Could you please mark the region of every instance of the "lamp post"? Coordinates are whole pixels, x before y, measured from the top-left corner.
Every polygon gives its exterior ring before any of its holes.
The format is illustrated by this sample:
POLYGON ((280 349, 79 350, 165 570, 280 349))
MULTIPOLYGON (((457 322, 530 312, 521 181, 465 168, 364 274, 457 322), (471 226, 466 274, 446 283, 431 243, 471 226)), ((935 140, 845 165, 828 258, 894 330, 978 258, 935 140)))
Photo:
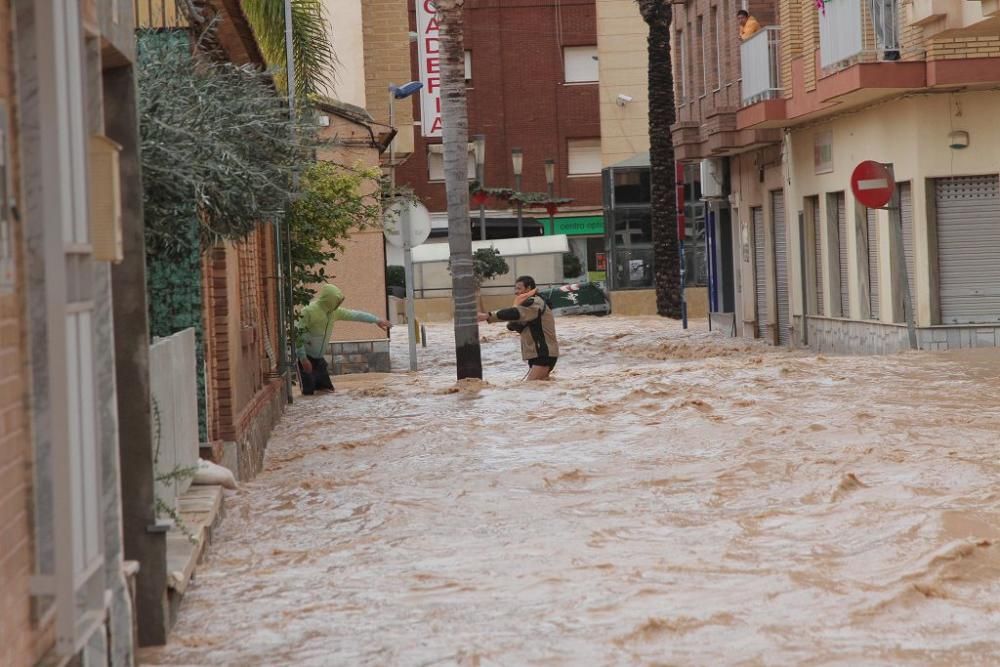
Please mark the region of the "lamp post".
POLYGON ((548 158, 545 162, 545 173, 548 190, 549 206, 548 205, 549 221, 549 235, 554 234, 554 222, 552 201, 554 198, 555 161, 548 158))
MULTIPOLYGON (((416 340, 416 325, 415 314, 412 258, 410 242, 410 207, 403 205, 400 210, 401 235, 403 240, 404 270, 404 276, 406 295, 406 311, 408 334, 409 360, 409 367, 411 371, 417 371, 416 340)), ((411 81, 401 86, 389 85, 389 119, 390 131, 395 131, 394 124, 394 99, 405 99, 417 93, 424 85, 418 81, 411 81)), ((390 195, 395 197, 395 176, 394 147, 395 135, 393 135, 389 144, 390 195)))
MULTIPOLYGON (((512 148, 512 158, 513 170, 515 181, 515 191, 519 197, 521 190, 521 182, 523 163, 523 152, 521 148, 512 148)), ((519 198, 516 205, 517 209, 517 226, 518 238, 524 237, 523 230, 522 201, 519 198)))
MULTIPOLYGON (((475 153, 476 169, 476 178, 480 189, 484 189, 485 165, 485 149, 486 137, 482 134, 478 134, 473 137, 475 153)), ((485 211, 485 201, 480 197, 479 210, 480 240, 486 240, 485 211)))

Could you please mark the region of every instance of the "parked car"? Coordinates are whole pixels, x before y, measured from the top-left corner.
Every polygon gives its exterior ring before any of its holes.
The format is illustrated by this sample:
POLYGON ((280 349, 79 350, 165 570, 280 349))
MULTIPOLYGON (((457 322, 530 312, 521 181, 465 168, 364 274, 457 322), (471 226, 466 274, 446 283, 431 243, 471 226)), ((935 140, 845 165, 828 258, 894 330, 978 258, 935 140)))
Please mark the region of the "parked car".
POLYGON ((605 315, 611 312, 610 303, 604 291, 597 285, 593 283, 575 283, 539 290, 539 295, 543 297, 552 309, 554 316, 585 314, 605 315))

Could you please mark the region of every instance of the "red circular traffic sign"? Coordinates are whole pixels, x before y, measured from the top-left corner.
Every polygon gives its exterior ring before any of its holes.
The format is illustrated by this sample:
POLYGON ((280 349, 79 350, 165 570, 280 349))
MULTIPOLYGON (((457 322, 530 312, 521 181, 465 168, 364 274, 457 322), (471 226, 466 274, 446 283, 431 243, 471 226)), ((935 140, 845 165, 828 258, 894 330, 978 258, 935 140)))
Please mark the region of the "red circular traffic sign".
POLYGON ((851 177, 851 188, 857 200, 869 208, 883 208, 891 200, 895 187, 893 176, 883 164, 873 161, 863 161, 854 170, 851 177))

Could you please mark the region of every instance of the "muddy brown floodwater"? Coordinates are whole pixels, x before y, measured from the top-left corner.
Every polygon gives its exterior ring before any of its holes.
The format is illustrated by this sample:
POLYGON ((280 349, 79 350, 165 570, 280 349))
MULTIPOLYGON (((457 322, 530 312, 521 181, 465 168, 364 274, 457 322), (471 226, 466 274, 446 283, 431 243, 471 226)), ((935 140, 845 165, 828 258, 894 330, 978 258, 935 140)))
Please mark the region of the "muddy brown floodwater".
MULTIPOLYGON (((498 327, 483 327, 486 383, 453 384, 451 325, 431 325, 421 373, 343 378, 335 395, 296 401, 274 434, 262 474, 227 498, 227 515, 187 597, 168 647, 143 654, 148 664, 303 665, 955 665, 1000 664, 1000 355, 994 350, 943 354, 911 353, 888 357, 826 357, 780 350, 707 332, 703 321, 684 333, 676 323, 651 318, 585 317, 557 320, 564 351, 553 381, 526 385, 515 338, 498 327)), ((395 367, 406 368, 405 332, 393 341, 395 367)))

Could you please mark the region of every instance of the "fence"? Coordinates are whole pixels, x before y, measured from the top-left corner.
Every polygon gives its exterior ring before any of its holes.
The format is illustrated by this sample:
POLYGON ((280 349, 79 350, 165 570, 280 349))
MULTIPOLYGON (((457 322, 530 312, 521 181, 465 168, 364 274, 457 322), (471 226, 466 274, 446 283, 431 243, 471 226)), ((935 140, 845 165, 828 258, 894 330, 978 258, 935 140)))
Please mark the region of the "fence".
POLYGON ((899 9, 897 0, 839 0, 825 4, 819 19, 820 35, 820 62, 823 69, 839 66, 846 62, 896 60, 900 58, 899 27, 899 9))
POLYGON ((154 414, 153 425, 153 439, 155 470, 157 482, 156 495, 166 509, 176 510, 178 497, 187 490, 191 482, 191 469, 197 465, 199 457, 199 429, 198 425, 196 343, 194 328, 189 328, 168 337, 156 339, 150 347, 150 363, 149 367, 154 414))
POLYGON ((142 29, 165 29, 184 28, 188 27, 188 23, 183 13, 177 6, 176 0, 134 0, 136 27, 142 29))

